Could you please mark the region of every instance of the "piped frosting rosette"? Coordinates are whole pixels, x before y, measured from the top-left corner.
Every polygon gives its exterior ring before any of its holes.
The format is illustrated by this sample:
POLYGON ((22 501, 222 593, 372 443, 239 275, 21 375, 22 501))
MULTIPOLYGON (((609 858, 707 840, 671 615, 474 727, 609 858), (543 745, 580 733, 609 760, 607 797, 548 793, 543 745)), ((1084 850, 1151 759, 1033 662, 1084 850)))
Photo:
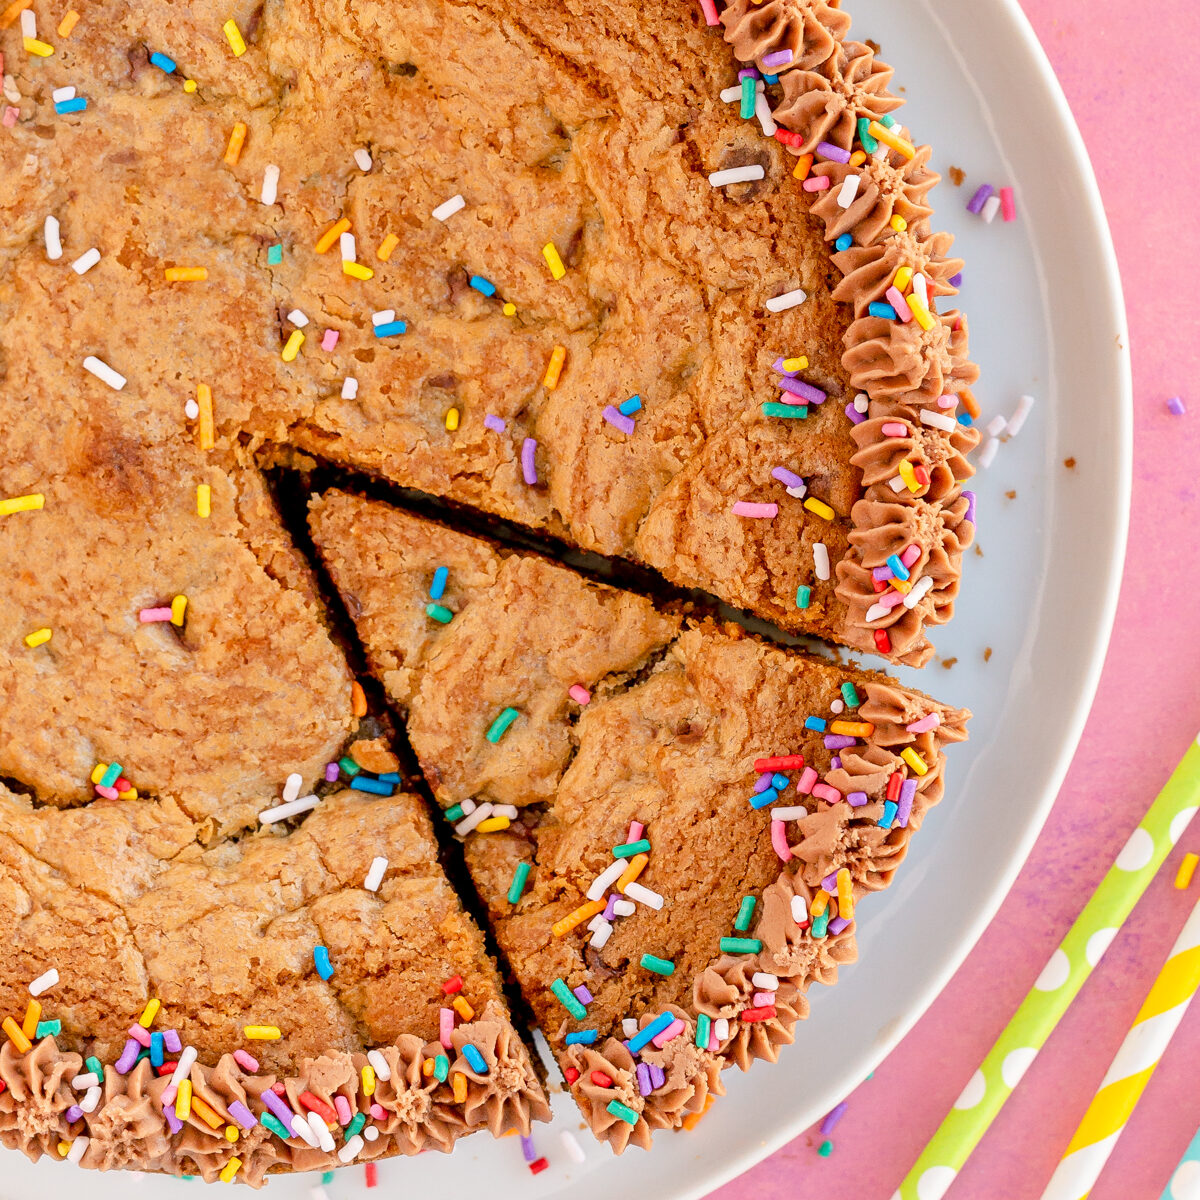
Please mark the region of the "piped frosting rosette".
POLYGON ((831 257, 844 278, 832 292, 835 300, 852 305, 856 318, 868 316, 868 305, 874 302, 890 302, 888 294, 899 271, 907 267, 911 273, 923 275, 930 299, 957 295, 957 289, 950 281, 964 268, 963 260, 945 257, 953 243, 951 235, 940 232, 921 239, 915 236, 911 225, 903 232, 890 232, 888 237, 870 245, 856 245, 831 257))
POLYGON ((919 242, 931 237, 929 220, 934 210, 927 202, 928 193, 941 179, 928 165, 932 149, 921 145, 911 159, 894 152, 883 158, 871 157, 857 166, 823 158, 819 172, 830 180, 829 187, 818 194, 810 210, 825 223, 825 236, 830 242, 848 233, 859 248, 872 246, 882 238, 894 237, 893 218, 902 218, 913 240, 919 242), (851 176, 857 176, 858 182, 853 198, 845 206, 840 200, 845 182, 851 176))
POLYGON ((836 3, 827 3, 822 0, 769 0, 757 4, 754 0, 735 0, 725 7, 720 19, 725 27, 725 40, 733 46, 735 56, 742 62, 755 62, 761 71, 770 72, 793 69, 808 71, 822 65, 836 53, 851 24, 849 16, 839 10, 836 3), (791 53, 785 62, 763 63, 764 55, 791 53))
POLYGON ((10 1149, 19 1149, 35 1162, 43 1153, 50 1153, 69 1132, 65 1112, 77 1102, 68 1082, 80 1073, 83 1061, 77 1053, 60 1053, 53 1038, 43 1039, 24 1055, 19 1053, 10 1039, 0 1049, 0 1078, 6 1086, 0 1097, 0 1143, 10 1149))

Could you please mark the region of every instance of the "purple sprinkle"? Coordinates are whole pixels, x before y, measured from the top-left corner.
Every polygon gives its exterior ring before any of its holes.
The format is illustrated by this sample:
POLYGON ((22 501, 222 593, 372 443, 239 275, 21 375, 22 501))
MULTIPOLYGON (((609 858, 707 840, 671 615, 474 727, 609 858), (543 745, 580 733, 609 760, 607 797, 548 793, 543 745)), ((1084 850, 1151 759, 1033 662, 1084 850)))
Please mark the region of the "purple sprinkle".
POLYGON ((493 414, 488 413, 484 419, 484 426, 497 433, 501 433, 505 431, 506 425, 503 419, 493 414))
POLYGON ((1170 413, 1177 416, 1183 416, 1186 412, 1186 408, 1180 396, 1175 396, 1167 399, 1167 407, 1170 413))
POLYGON ((967 211, 975 215, 979 215, 988 199, 992 197, 995 191, 993 186, 985 183, 978 188, 967 205, 967 211))
MULTIPOLYGON (((783 391, 800 398, 807 403, 822 404, 826 398, 826 393, 810 384, 800 380, 785 377, 779 380, 778 385, 783 391)), ((793 403, 795 401, 784 401, 793 403)))
POLYGON ((585 1005, 589 1004, 593 1001, 593 997, 586 985, 582 984, 573 989, 573 993, 580 1002, 585 1005))
POLYGON ((535 439, 526 437, 523 441, 521 452, 521 462, 524 481, 527 485, 532 486, 536 485, 538 481, 536 466, 536 457, 537 443, 535 439))
POLYGON ((963 279, 963 272, 960 271, 951 277, 949 281, 950 285, 956 288, 961 286, 963 279))
POLYGON ((525 1161, 531 1163, 535 1161, 537 1156, 532 1137, 521 1136, 520 1140, 525 1161))
POLYGON ((828 933, 836 936, 843 932, 849 925, 851 921, 847 919, 840 916, 828 921, 827 930, 828 933))
POLYGON ((334 762, 326 763, 324 777, 326 782, 335 782, 339 778, 340 770, 338 763, 334 762))
POLYGON ((837 872, 835 871, 827 875, 822 881, 822 888, 828 893, 835 896, 837 892, 837 872))
POLYGON ((294 1115, 290 1109, 272 1089, 268 1088, 263 1091, 261 1098, 265 1104, 287 1129, 291 1132, 294 1115))
POLYGON ((163 1030, 163 1040, 165 1050, 171 1053, 179 1053, 183 1047, 181 1041, 178 1031, 174 1028, 163 1030))
POLYGON ((917 781, 913 779, 907 779, 902 782, 900 795, 897 806, 896 825, 902 828, 907 826, 912 807, 917 791, 917 781))
POLYGON ((878 582, 889 582, 893 577, 893 573, 889 567, 885 566, 883 567, 877 567, 872 570, 873 579, 878 582))
POLYGON ((830 765, 831 770, 836 770, 841 769, 842 763, 840 756, 833 756, 830 765))
POLYGON ((976 524, 975 514, 976 506, 976 495, 973 491, 965 490, 960 494, 968 501, 967 511, 964 519, 973 525, 976 524))
POLYGON ((183 1123, 175 1114, 173 1105, 168 1105, 163 1107, 163 1114, 166 1119, 171 1133, 175 1134, 179 1132, 183 1129, 183 1123))
POLYGON ((846 1112, 848 1107, 847 1102, 843 1101, 837 1105, 824 1117, 819 1126, 819 1131, 824 1137, 831 1134, 846 1112))
POLYGON ((649 1095, 652 1090, 649 1067, 645 1062, 637 1063, 636 1072, 638 1087, 640 1095, 644 1097, 649 1095))
POLYGON ((757 80, 759 77, 759 73, 755 67, 747 67, 739 70, 738 75, 739 80, 749 77, 757 80))
POLYGON ((816 150, 818 154, 827 159, 842 164, 848 164, 850 160, 851 156, 850 152, 832 144, 826 142, 822 142, 817 145, 816 150))
POLYGON ((627 435, 632 435, 635 428, 635 422, 632 417, 624 415, 615 406, 609 405, 603 409, 602 414, 605 420, 619 430, 627 435))
POLYGON ((846 794, 847 803, 852 807, 859 807, 869 803, 869 798, 866 792, 860 791, 855 791, 846 794))
POLYGON ((126 1041, 123 1051, 114 1066, 118 1074, 125 1074, 132 1069, 142 1048, 135 1039, 130 1038, 126 1041))
POLYGON ((788 65, 793 61, 793 52, 789 47, 763 55, 761 61, 763 66, 771 68, 788 65))
POLYGON ((755 794, 760 794, 767 789, 770 784, 773 773, 768 771, 759 776, 754 785, 753 790, 755 794))
POLYGON ((867 418, 866 414, 859 412, 852 401, 846 405, 844 411, 853 424, 858 424, 864 422, 867 418))
POLYGON ((72 1124, 83 1116, 83 1111, 81 1107, 77 1105, 71 1105, 65 1112, 65 1118, 68 1124, 72 1124))
POLYGON ((856 745, 857 739, 851 736, 843 735, 824 735, 824 745, 826 749, 838 750, 847 749, 856 745))
POLYGON ((799 488, 805 486, 803 478, 791 471, 783 467, 775 467, 772 471, 772 476, 789 488, 799 488))
POLYGON ((661 1067, 652 1062, 649 1066, 652 1088, 655 1089, 662 1087, 665 1082, 665 1073, 661 1067))
POLYGON ((776 372, 790 378, 795 378, 799 373, 799 371, 790 371, 784 370, 785 357, 779 356, 772 365, 772 369, 776 372))
POLYGON ((613 921, 616 915, 614 906, 618 899, 618 895, 614 893, 609 895, 603 915, 606 920, 613 921))
POLYGON ((230 1114, 243 1130, 249 1130, 257 1124, 257 1119, 248 1107, 239 1100, 234 1100, 227 1107, 230 1114))

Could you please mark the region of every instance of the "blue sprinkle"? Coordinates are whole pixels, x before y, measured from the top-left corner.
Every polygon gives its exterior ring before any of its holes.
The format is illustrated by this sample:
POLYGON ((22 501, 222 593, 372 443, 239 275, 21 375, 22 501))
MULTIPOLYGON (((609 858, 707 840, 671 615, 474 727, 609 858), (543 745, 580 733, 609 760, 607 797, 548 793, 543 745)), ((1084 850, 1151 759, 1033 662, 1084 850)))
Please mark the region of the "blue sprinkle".
POLYGON ((494 296, 496 292, 495 285, 485 278, 477 275, 470 276, 469 283, 471 287, 488 297, 494 296))
POLYGON ((763 81, 767 84, 773 85, 778 83, 779 77, 777 74, 763 74, 763 81))
POLYGON ((478 1049, 472 1043, 465 1043, 462 1049, 462 1053, 470 1066, 477 1074, 486 1074, 490 1071, 487 1063, 478 1049))
POLYGON ((401 782, 401 778, 399 772, 388 772, 377 775, 378 781, 386 783, 397 784, 401 782))
POLYGON ((156 1069, 162 1066, 165 1060, 164 1051, 164 1035, 160 1032, 153 1032, 150 1036, 150 1046, 149 1048, 151 1065, 156 1069))
POLYGON ((435 600, 440 600, 443 596, 448 578, 448 568, 445 566, 438 566, 435 571, 429 591, 430 597, 435 600))
POLYGON ((826 720, 809 715, 805 720, 804 725, 807 730, 824 733, 827 727, 826 720))
POLYGON ((84 97, 77 97, 70 99, 55 103, 55 111, 59 114, 67 114, 84 111, 87 106, 87 99, 84 97))
POLYGON ((636 1054, 652 1040, 670 1026, 675 1017, 669 1012, 665 1012, 628 1040, 627 1046, 630 1052, 636 1054))
POLYGON ((969 413, 964 411, 957 418, 959 424, 969 427, 973 425, 973 418, 969 413))
POLYGON ((379 324, 374 327, 374 337, 379 338, 406 333, 406 322, 399 320, 379 324))
POLYGON ((638 411, 642 408, 642 401, 640 395, 634 395, 624 401, 618 406, 618 410, 622 415, 629 416, 638 411))
POLYGON ((779 798, 779 792, 773 787, 769 787, 762 792, 750 798, 750 802, 753 809, 761 809, 774 802, 779 798))
POLYGON ((878 822, 879 827, 886 828, 891 828, 893 822, 897 814, 898 808, 896 803, 890 800, 885 802, 883 814, 878 822))
POLYGON ((282 253, 283 249, 281 244, 274 244, 268 248, 267 260, 269 265, 279 265, 282 261, 282 253))
POLYGON ((313 950, 314 964, 317 972, 322 980, 329 980, 334 972, 330 961, 328 949, 322 945, 316 945, 313 950))
POLYGON ((150 55, 150 63, 168 74, 173 73, 176 69, 176 62, 169 57, 159 52, 155 52, 150 55))
POLYGON ((392 796, 395 790, 394 785, 374 778, 368 778, 361 774, 353 778, 350 785, 352 789, 383 796, 392 796))
POLYGON ((777 790, 782 791, 786 789, 789 783, 788 777, 780 773, 776 773, 772 775, 771 786, 777 790))
POLYGON ((838 251, 844 251, 849 249, 853 244, 852 234, 846 233, 837 238, 835 242, 835 249, 838 251))
POLYGON ((887 560, 887 564, 894 576, 904 581, 908 580, 910 576, 910 572, 898 555, 892 553, 887 560))
POLYGON ((570 1032, 566 1035, 565 1042, 567 1045, 578 1044, 593 1044, 597 1039, 598 1035, 597 1031, 593 1029, 570 1032))
POLYGON ((880 302, 869 302, 868 309, 869 315, 882 318, 893 321, 897 319, 897 314, 895 309, 890 303, 880 302))

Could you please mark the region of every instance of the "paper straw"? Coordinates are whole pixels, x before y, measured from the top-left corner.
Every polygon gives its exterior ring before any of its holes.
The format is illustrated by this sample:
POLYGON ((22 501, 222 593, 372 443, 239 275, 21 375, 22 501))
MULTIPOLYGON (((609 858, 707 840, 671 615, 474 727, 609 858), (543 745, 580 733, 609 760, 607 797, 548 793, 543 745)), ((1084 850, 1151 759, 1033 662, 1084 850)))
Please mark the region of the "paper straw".
POLYGON ((1142 1005, 1133 1024, 1111 1064, 1045 1191, 1041 1200, 1084 1200, 1094 1185, 1200 984, 1200 903, 1197 903, 1142 1005))
POLYGON ((1112 941, 1200 805, 1200 737, 1191 746, 1060 945, 1053 953, 1031 990, 896 1193, 892 1200, 940 1200, 1112 941))
POLYGON ((1159 1200, 1200 1200, 1200 1130, 1198 1130, 1182 1157, 1159 1200))

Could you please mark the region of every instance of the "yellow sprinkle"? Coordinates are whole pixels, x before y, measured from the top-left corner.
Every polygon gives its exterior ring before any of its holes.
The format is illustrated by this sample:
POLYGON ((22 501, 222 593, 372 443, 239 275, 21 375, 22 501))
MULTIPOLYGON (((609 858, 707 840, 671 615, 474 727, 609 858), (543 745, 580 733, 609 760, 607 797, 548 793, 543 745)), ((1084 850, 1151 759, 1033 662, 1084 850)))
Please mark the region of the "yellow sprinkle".
POLYGON ((797 357, 784 359, 782 366, 784 371, 797 371, 809 368, 809 359, 802 355, 797 357))
POLYGON ((864 151, 858 150, 853 153, 850 158, 849 163, 850 167, 858 167, 865 163, 867 157, 864 151))
POLYGON ((29 53, 42 58, 48 58, 54 54, 54 50, 52 46, 35 38, 23 38, 23 47, 29 53))
POLYGON ((14 20, 25 10, 31 7, 32 0, 15 0, 10 4, 0 14, 0 29, 4 29, 11 25, 14 20))
POLYGON ((238 161, 244 145, 247 133, 247 125, 240 121, 235 123, 230 135, 224 157, 224 162, 228 165, 235 165, 238 161))
POLYGON ((847 867, 841 867, 837 873, 836 880, 838 895, 839 916, 848 919, 852 918, 854 905, 851 876, 847 867))
POLYGON ((221 1182, 228 1183, 232 1182, 238 1171, 241 1165, 241 1161, 239 1157, 233 1156, 218 1175, 221 1182))
POLYGON ((70 1149, 70 1143, 60 1141, 57 1146, 57 1149, 60 1156, 65 1158, 69 1153, 70 1149))
POLYGON ((502 307, 503 315, 511 317, 517 312, 516 305, 511 302, 505 302, 502 307))
POLYGON ((566 348, 557 344, 553 349, 543 378, 543 386, 548 390, 554 390, 558 384, 567 353, 566 348))
POLYGON ((468 1090, 467 1083, 465 1076, 460 1073, 456 1072, 451 1077, 454 1102, 461 1104, 466 1102, 468 1090))
POLYGON ((827 520, 832 520, 836 515, 833 509, 825 503, 813 497, 807 497, 802 504, 804 508, 827 520))
POLYGON ((905 219, 897 214, 892 216, 890 223, 892 229, 897 232, 903 232, 907 230, 908 224, 905 219))
POLYGON ((186 1078, 179 1083, 175 1104, 175 1113, 177 1118, 182 1121, 186 1120, 190 1117, 192 1096, 192 1082, 186 1078))
POLYGON ((914 292, 907 296, 906 299, 913 314, 923 330, 927 331, 933 328, 936 323, 924 301, 914 292))
POLYGON ((344 274, 362 280, 370 280, 374 276, 374 270, 359 263, 343 260, 342 265, 344 274))
POLYGON ((476 832, 487 833, 500 831, 510 827, 511 823, 510 818, 504 816, 488 817, 476 826, 476 832))
POLYGON ((926 775, 928 771, 928 767, 924 760, 916 750, 911 747, 906 747, 901 753, 901 757, 919 777, 926 775))
POLYGON ((586 902, 552 925, 552 934, 556 937, 561 937, 585 921, 604 911, 606 904, 603 900, 586 902))
POLYGON ((118 792, 118 798, 124 800, 134 800, 138 798, 139 793, 135 787, 133 787, 123 792, 118 792))
POLYGON ((98 763, 93 769, 90 777, 92 784, 98 784, 108 768, 109 764, 103 763, 98 763))
POLYGON ((368 1064, 363 1066, 361 1069, 362 1089, 363 1095, 368 1097, 374 1094, 376 1083, 375 1073, 372 1067, 368 1064))
POLYGON ((208 484, 198 484, 196 491, 196 503, 197 515, 203 519, 208 519, 211 514, 211 486, 208 484))
POLYGON ((138 1024, 147 1029, 151 1026, 161 1007, 161 1003, 159 999, 151 997, 148 1001, 143 1011, 138 1020, 138 1024))
POLYGON ((42 627, 26 635, 24 641, 27 647, 31 648, 35 648, 44 644, 50 641, 52 636, 52 630, 48 627, 42 627))
POLYGON ((250 1040, 261 1040, 268 1041, 279 1040, 282 1036, 280 1029, 274 1026, 266 1025, 246 1025, 243 1030, 245 1037, 250 1040))
POLYGON ((285 362, 291 362, 295 360, 305 340, 305 334, 300 330, 295 328, 290 335, 281 353, 282 360, 285 362))
POLYGON ((566 275, 566 269, 556 248, 552 242, 548 242, 542 249, 543 255, 555 280, 560 280, 566 275))
POLYGON ((389 233, 377 249, 376 254, 379 261, 388 262, 399 243, 399 237, 393 233, 389 233))
POLYGON ((214 1130, 220 1127, 224 1120, 200 1097, 193 1094, 191 1101, 192 1112, 214 1130))
POLYGON ((57 28, 57 34, 62 38, 68 38, 81 17, 76 10, 70 10, 64 16, 57 28))
POLYGON ((43 508, 45 500, 44 495, 39 493, 34 493, 0 500, 0 516, 6 516, 21 512, 39 510, 43 508))
POLYGON ((898 468, 898 472, 901 478, 910 492, 915 493, 921 488, 918 480, 917 480, 911 463, 906 459, 900 461, 898 468))
POLYGON ((202 383, 197 386, 198 426, 199 447, 203 450, 211 450, 214 445, 214 430, 212 396, 211 386, 202 383))
POLYGON ((1200 861, 1200 857, 1193 853, 1187 853, 1181 863, 1174 881, 1175 888, 1182 890, 1187 888, 1190 884, 1197 866, 1200 861))
POLYGON ((177 595, 172 599, 171 606, 171 623, 176 626, 182 626, 183 624, 188 602, 186 595, 177 595))
POLYGON ((32 1039, 36 1034, 37 1026, 42 1014, 42 1005, 38 1000, 30 998, 22 1024, 22 1032, 27 1039, 32 1039))
POLYGON ((815 917, 820 916, 828 907, 830 896, 821 888, 813 898, 810 905, 810 916, 815 917))
POLYGON ((448 411, 445 418, 445 428, 452 433, 458 429, 460 416, 458 408, 451 407, 448 411))
POLYGON ((230 17, 222 27, 235 57, 241 57, 246 51, 246 45, 242 35, 234 19, 230 17))
POLYGON ((834 735, 849 736, 860 738, 870 738, 875 730, 875 725, 869 722, 842 720, 834 720, 829 727, 829 732, 834 735))
POLYGON ((186 93, 190 94, 195 92, 197 88, 196 80, 186 79, 183 85, 183 89, 186 93))
POLYGON ((905 265, 898 268, 895 273, 893 280, 893 284, 902 294, 906 292, 910 285, 914 274, 913 267, 905 265))
POLYGON ((869 126, 869 132, 874 138, 900 153, 909 160, 915 156, 915 147, 908 141, 896 133, 877 122, 873 120, 869 126))
POLYGON ((231 1143, 235 1143, 239 1138, 239 1131, 237 1127, 233 1125, 227 1125, 225 1131, 225 1139, 231 1143))
POLYGON ((452 1006, 464 1021, 471 1021, 474 1016, 474 1011, 472 1007, 466 999, 460 995, 455 997, 452 1006))
POLYGON ((207 267, 176 267, 174 268, 165 268, 165 278, 167 282, 186 282, 205 281, 208 277, 207 267))
POLYGON ((637 880, 649 861, 649 855, 643 852, 636 855, 630 860, 625 870, 618 879, 616 886, 617 890, 623 893, 625 888, 632 882, 637 880))
POLYGON ((322 254, 327 252, 339 239, 342 233, 348 232, 351 228, 351 223, 348 218, 342 217, 332 225, 320 236, 315 245, 315 251, 322 254))
POLYGON ((899 578, 894 578, 890 581, 892 587, 903 594, 907 594, 911 591, 912 585, 909 581, 900 580, 899 578))

